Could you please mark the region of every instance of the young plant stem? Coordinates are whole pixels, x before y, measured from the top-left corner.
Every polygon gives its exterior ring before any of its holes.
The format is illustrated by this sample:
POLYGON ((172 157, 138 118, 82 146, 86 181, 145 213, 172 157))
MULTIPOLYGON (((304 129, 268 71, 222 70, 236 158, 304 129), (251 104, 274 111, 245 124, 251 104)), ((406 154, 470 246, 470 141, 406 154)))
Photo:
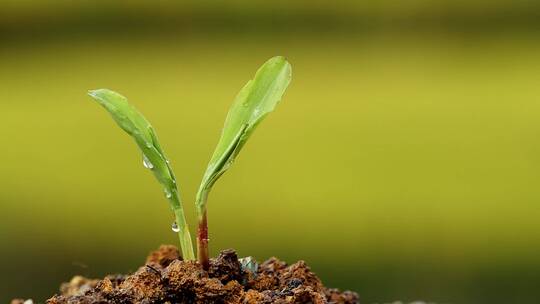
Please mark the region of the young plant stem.
POLYGON ((206 271, 209 267, 209 252, 208 241, 209 243, 208 234, 208 227, 207 216, 206 203, 208 195, 208 189, 204 188, 199 188, 196 198, 196 203, 198 219, 197 247, 197 253, 199 262, 206 271))
POLYGON ((195 260, 195 255, 193 249, 192 241, 190 232, 187 223, 179 196, 177 191, 175 190, 171 194, 169 200, 171 204, 175 217, 176 223, 179 229, 178 234, 181 247, 182 254, 183 260, 195 260))
POLYGON ((198 262, 202 265, 203 269, 208 270, 209 268, 209 262, 208 233, 207 214, 206 210, 205 210, 199 222, 198 233, 197 244, 198 262))

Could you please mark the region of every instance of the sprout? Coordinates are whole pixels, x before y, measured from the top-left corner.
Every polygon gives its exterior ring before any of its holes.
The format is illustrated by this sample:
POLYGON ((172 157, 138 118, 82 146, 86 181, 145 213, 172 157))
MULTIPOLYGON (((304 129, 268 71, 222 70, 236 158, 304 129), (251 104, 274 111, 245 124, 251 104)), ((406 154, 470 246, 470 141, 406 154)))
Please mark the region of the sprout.
POLYGON ((272 112, 277 104, 281 99, 291 79, 291 67, 284 57, 274 57, 267 61, 257 72, 254 78, 247 83, 236 97, 226 119, 220 139, 205 172, 196 197, 196 202, 199 224, 197 243, 199 262, 207 269, 209 264, 208 243, 207 208, 207 197, 212 187, 221 175, 227 171, 248 139, 261 121, 265 118, 268 113, 272 112))
POLYGON ((154 130, 150 124, 139 111, 130 105, 125 97, 113 91, 107 89, 91 90, 88 94, 92 97, 106 109, 121 128, 133 138, 141 151, 144 166, 152 171, 159 182, 163 187, 164 193, 170 204, 175 216, 176 222, 183 258, 187 260, 194 260, 195 258, 191 237, 185 217, 174 174, 166 157, 160 145, 154 130))
MULTIPOLYGON (((196 204, 199 223, 197 238, 198 259, 203 268, 209 268, 207 210, 207 197, 212 187, 222 174, 227 171, 250 136, 261 121, 273 110, 282 97, 291 79, 291 65, 282 57, 274 57, 267 61, 257 72, 253 80, 248 81, 237 96, 227 116, 221 137, 206 170, 196 196, 196 204)), ((144 166, 152 171, 159 182, 163 186, 165 194, 177 219, 172 226, 173 231, 178 232, 183 256, 187 260, 195 260, 190 232, 187 225, 174 174, 151 125, 122 95, 107 89, 100 89, 88 92, 90 96, 100 103, 111 115, 118 125, 134 139, 142 153, 143 162, 144 166)))

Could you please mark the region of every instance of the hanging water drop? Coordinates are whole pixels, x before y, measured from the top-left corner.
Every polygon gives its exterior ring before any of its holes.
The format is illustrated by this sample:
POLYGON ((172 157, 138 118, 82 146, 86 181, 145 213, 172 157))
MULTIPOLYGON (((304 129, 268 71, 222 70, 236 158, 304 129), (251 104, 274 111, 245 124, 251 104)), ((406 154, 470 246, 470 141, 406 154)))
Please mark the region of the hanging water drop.
POLYGON ((154 166, 146 156, 146 155, 143 154, 143 164, 145 168, 150 169, 150 170, 154 168, 154 166))
POLYGON ((180 232, 180 229, 175 220, 172 224, 171 228, 173 232, 180 232))
POLYGON ((164 189, 164 192, 167 199, 168 197, 168 199, 172 197, 172 193, 167 189, 164 189))

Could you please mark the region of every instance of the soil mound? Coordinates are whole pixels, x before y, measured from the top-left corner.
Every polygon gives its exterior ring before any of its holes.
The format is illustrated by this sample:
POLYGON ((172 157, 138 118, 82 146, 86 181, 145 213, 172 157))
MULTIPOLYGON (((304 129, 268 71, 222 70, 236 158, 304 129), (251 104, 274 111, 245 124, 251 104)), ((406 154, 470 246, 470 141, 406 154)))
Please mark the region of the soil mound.
POLYGON ((61 294, 53 297, 46 302, 50 304, 149 303, 243 303, 306 303, 321 304, 325 303, 348 304, 358 303, 358 295, 353 292, 326 288, 319 279, 302 260, 290 266, 274 257, 260 264, 248 258, 239 260, 234 250, 223 250, 216 259, 212 259, 209 270, 205 271, 196 261, 182 261, 176 246, 162 245, 158 250, 151 253, 143 266, 131 275, 110 275, 101 280, 91 280, 78 276, 61 286, 61 294))

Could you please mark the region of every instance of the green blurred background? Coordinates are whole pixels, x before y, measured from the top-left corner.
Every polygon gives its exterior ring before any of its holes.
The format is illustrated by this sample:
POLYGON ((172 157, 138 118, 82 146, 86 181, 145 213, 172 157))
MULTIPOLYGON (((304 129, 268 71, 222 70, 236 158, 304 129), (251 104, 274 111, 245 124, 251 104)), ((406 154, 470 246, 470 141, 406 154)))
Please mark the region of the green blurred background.
POLYGON ((274 55, 285 55, 293 65, 293 81, 282 103, 251 139, 236 164, 217 184, 209 201, 211 252, 235 247, 241 256, 252 255, 262 260, 274 255, 291 262, 304 258, 328 285, 358 291, 364 304, 422 299, 442 303, 533 303, 539 301, 540 271, 540 82, 540 4, 536 1, 428 1, 192 1, 136 1, 0 0, 0 205, 0 259, 0 303, 17 296, 42 301, 56 292, 60 283, 77 274, 93 277, 132 271, 142 264, 147 253, 163 243, 177 243, 170 229, 172 215, 158 185, 143 167, 139 152, 99 106, 85 95, 88 89, 107 87, 125 94, 153 123, 176 172, 194 231, 195 218, 192 200, 219 134, 226 112, 236 93, 264 61, 274 55))

